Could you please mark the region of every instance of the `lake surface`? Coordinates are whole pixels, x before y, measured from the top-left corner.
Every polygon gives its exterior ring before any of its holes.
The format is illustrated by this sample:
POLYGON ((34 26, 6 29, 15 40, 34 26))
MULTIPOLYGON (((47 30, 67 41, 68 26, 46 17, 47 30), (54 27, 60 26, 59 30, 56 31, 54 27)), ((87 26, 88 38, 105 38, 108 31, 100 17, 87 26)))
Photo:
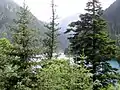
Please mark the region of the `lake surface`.
POLYGON ((119 69, 120 72, 120 65, 114 58, 113 60, 109 61, 110 65, 114 68, 115 68, 119 69))

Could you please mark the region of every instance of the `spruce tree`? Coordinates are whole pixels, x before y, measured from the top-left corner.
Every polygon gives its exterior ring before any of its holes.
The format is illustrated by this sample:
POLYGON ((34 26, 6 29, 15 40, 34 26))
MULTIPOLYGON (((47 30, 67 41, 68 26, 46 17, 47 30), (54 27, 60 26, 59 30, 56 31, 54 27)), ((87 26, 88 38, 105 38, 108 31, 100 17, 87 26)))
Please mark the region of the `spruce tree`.
MULTIPOLYGON (((13 45, 13 49, 11 53, 11 56, 15 56, 19 59, 12 62, 13 66, 17 66, 19 68, 16 70, 17 74, 16 80, 15 82, 13 81, 10 83, 14 82, 13 88, 17 89, 21 87, 30 88, 34 88, 34 86, 36 82, 35 73, 33 73, 33 69, 32 62, 38 53, 37 51, 39 48, 36 43, 38 43, 38 37, 37 39, 35 32, 36 34, 36 30, 28 27, 30 26, 30 25, 32 21, 31 18, 30 13, 27 6, 24 1, 23 7, 20 10, 17 14, 18 16, 18 18, 14 20, 15 26, 15 27, 10 28, 12 32, 12 39, 13 45)), ((22 90, 24 90, 23 88, 22 90)))
POLYGON ((44 52, 45 55, 47 59, 51 59, 53 57, 53 53, 55 53, 57 48, 57 43, 58 43, 57 39, 58 35, 59 35, 57 31, 61 28, 58 27, 59 23, 57 23, 58 16, 56 15, 56 11, 55 6, 57 5, 54 4, 54 0, 52 0, 51 3, 52 15, 51 20, 52 21, 48 24, 44 26, 47 27, 48 31, 46 32, 45 33, 45 38, 43 40, 43 46, 45 47, 44 52))
POLYGON ((32 19, 30 15, 28 14, 30 14, 28 10, 28 8, 25 3, 25 1, 22 9, 21 7, 21 11, 17 13, 18 17, 18 19, 14 20, 16 26, 12 28, 11 29, 12 33, 13 31, 12 35, 13 35, 12 37, 12 41, 14 45, 15 49, 14 54, 15 54, 20 57, 21 60, 24 61, 29 61, 31 57, 38 53, 34 52, 36 51, 37 47, 34 46, 36 46, 36 42, 38 41, 36 36, 35 35, 36 31, 35 29, 31 29, 30 26, 30 25, 32 21, 32 19))
POLYGON ((102 15, 103 11, 99 1, 97 0, 90 0, 87 4, 86 13, 80 15, 80 20, 76 21, 77 22, 72 22, 69 26, 68 30, 64 33, 71 33, 72 31, 72 35, 68 38, 70 42, 71 51, 75 58, 74 59, 75 63, 79 64, 80 60, 79 55, 83 54, 82 53, 82 50, 84 50, 84 53, 87 58, 84 62, 85 64, 83 65, 87 66, 88 69, 90 69, 93 75, 93 77, 92 78, 94 83, 93 90, 97 90, 102 87, 104 87, 111 83, 115 83, 113 82, 117 79, 115 73, 116 75, 116 69, 112 68, 108 62, 115 54, 116 49, 115 42, 109 38, 108 34, 107 33, 107 26, 105 21, 102 17, 102 15))

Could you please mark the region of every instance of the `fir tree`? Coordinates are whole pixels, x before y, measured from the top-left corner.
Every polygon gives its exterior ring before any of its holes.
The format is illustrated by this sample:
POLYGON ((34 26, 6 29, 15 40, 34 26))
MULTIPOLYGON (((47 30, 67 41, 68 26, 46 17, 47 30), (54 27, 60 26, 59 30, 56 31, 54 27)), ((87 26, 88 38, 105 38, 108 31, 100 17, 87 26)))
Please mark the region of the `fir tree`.
POLYGON ((16 25, 15 27, 11 28, 11 32, 12 30, 13 32, 12 36, 13 35, 12 41, 14 45, 15 49, 14 54, 15 54, 20 57, 21 60, 24 61, 29 61, 31 57, 38 53, 34 52, 36 51, 37 47, 34 46, 36 46, 36 42, 38 41, 37 37, 35 36, 36 30, 29 28, 29 26, 32 21, 31 16, 29 14, 28 8, 24 2, 23 9, 22 7, 20 12, 18 12, 18 20, 14 20, 14 21, 16 25))
MULTIPOLYGON (((30 23, 32 22, 31 17, 30 17, 28 8, 24 0, 23 8, 20 9, 20 12, 16 13, 18 14, 18 19, 14 20, 16 26, 11 28, 10 28, 13 33, 11 34, 13 35, 12 39, 13 45, 13 49, 11 53, 11 56, 15 56, 19 58, 18 60, 14 60, 12 63, 14 67, 15 66, 17 65, 18 69, 15 71, 17 71, 17 75, 15 83, 13 80, 11 83, 14 82, 13 88, 17 89, 24 86, 24 87, 29 88, 34 88, 34 86, 36 82, 35 73, 33 73, 32 66, 32 58, 34 61, 34 58, 37 54, 38 56, 38 51, 37 51, 39 48, 36 43, 38 43, 38 38, 36 38, 36 30, 29 28, 30 23)), ((22 90, 24 90, 23 88, 22 90)))
POLYGON ((54 4, 54 0, 51 1, 52 5, 51 3, 52 7, 51 5, 52 13, 51 22, 48 24, 44 26, 47 27, 48 31, 46 32, 45 33, 46 36, 44 37, 46 37, 43 41, 43 46, 45 47, 44 54, 46 55, 47 59, 51 59, 53 57, 53 53, 55 53, 57 48, 57 42, 58 44, 57 39, 58 35, 59 35, 57 31, 61 28, 58 27, 59 23, 58 24, 56 20, 58 19, 58 15, 57 17, 56 12, 55 6, 57 5, 54 4))
POLYGON ((115 73, 116 75, 116 69, 113 69, 107 61, 109 61, 115 54, 116 49, 115 42, 109 38, 108 34, 107 33, 107 27, 106 23, 102 17, 102 13, 103 11, 101 6, 98 0, 90 0, 87 4, 86 13, 80 15, 80 20, 76 21, 77 22, 73 22, 68 26, 70 26, 66 32, 67 33, 71 33, 72 30, 73 35, 68 38, 70 42, 71 50, 72 53, 75 57, 75 59, 74 59, 77 64, 80 64, 78 63, 80 60, 79 55, 82 54, 82 50, 84 50, 84 53, 87 58, 84 62, 85 62, 85 66, 87 66, 89 70, 90 68, 93 75, 93 81, 94 83, 93 90, 97 90, 101 87, 105 87, 107 85, 111 83, 114 83, 114 80, 116 80, 115 73))

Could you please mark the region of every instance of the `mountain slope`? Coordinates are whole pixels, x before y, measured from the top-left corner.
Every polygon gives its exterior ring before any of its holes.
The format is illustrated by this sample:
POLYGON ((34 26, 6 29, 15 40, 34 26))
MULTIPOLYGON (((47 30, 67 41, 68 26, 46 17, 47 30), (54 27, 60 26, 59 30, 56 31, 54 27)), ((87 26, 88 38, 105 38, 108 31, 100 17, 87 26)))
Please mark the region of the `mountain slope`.
POLYGON ((60 35, 59 37, 60 45, 61 50, 65 51, 66 48, 68 48, 69 42, 67 38, 68 38, 68 35, 63 33, 67 30, 68 25, 72 22, 75 21, 77 21, 79 19, 79 15, 81 14, 74 14, 76 15, 72 15, 61 20, 60 23, 61 30, 59 31, 60 35))
MULTIPOLYGON (((10 30, 9 32, 7 27, 11 25, 13 23, 13 19, 17 18, 17 14, 16 13, 20 10, 20 6, 16 4, 13 0, 0 0, 0 33, 1 31, 0 36, 1 37, 3 33, 7 33, 8 37, 10 33, 10 30)), ((46 29, 44 26, 43 22, 38 20, 34 15, 31 15, 33 14, 29 12, 30 15, 33 19, 32 23, 30 25, 31 29, 32 28, 40 29, 41 34, 43 34, 46 29)))
POLYGON ((104 13, 104 17, 108 23, 109 28, 109 32, 112 38, 115 39, 116 37, 115 36, 119 34, 120 34, 120 10, 119 12, 120 8, 120 0, 116 0, 113 4, 111 4, 109 8, 106 9, 104 13))

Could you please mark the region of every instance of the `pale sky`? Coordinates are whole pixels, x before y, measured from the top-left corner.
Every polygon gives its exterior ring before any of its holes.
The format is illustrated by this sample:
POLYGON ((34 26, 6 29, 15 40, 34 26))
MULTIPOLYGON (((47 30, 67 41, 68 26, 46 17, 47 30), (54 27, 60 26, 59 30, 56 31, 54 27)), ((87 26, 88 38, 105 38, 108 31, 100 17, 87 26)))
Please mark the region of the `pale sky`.
MULTIPOLYGON (((84 13, 84 9, 86 6, 86 2, 89 0, 55 0, 55 4, 57 5, 56 11, 57 9, 57 14, 58 14, 60 19, 62 19, 69 16, 79 13, 84 13)), ((50 6, 51 0, 26 0, 27 5, 28 5, 31 12, 40 20, 44 21, 48 21, 51 16, 51 10, 50 6)), ((114 2, 116 0, 100 0, 100 2, 102 2, 103 9, 107 8, 110 4, 114 2)), ((17 4, 21 5, 23 4, 23 0, 14 0, 17 4)))

